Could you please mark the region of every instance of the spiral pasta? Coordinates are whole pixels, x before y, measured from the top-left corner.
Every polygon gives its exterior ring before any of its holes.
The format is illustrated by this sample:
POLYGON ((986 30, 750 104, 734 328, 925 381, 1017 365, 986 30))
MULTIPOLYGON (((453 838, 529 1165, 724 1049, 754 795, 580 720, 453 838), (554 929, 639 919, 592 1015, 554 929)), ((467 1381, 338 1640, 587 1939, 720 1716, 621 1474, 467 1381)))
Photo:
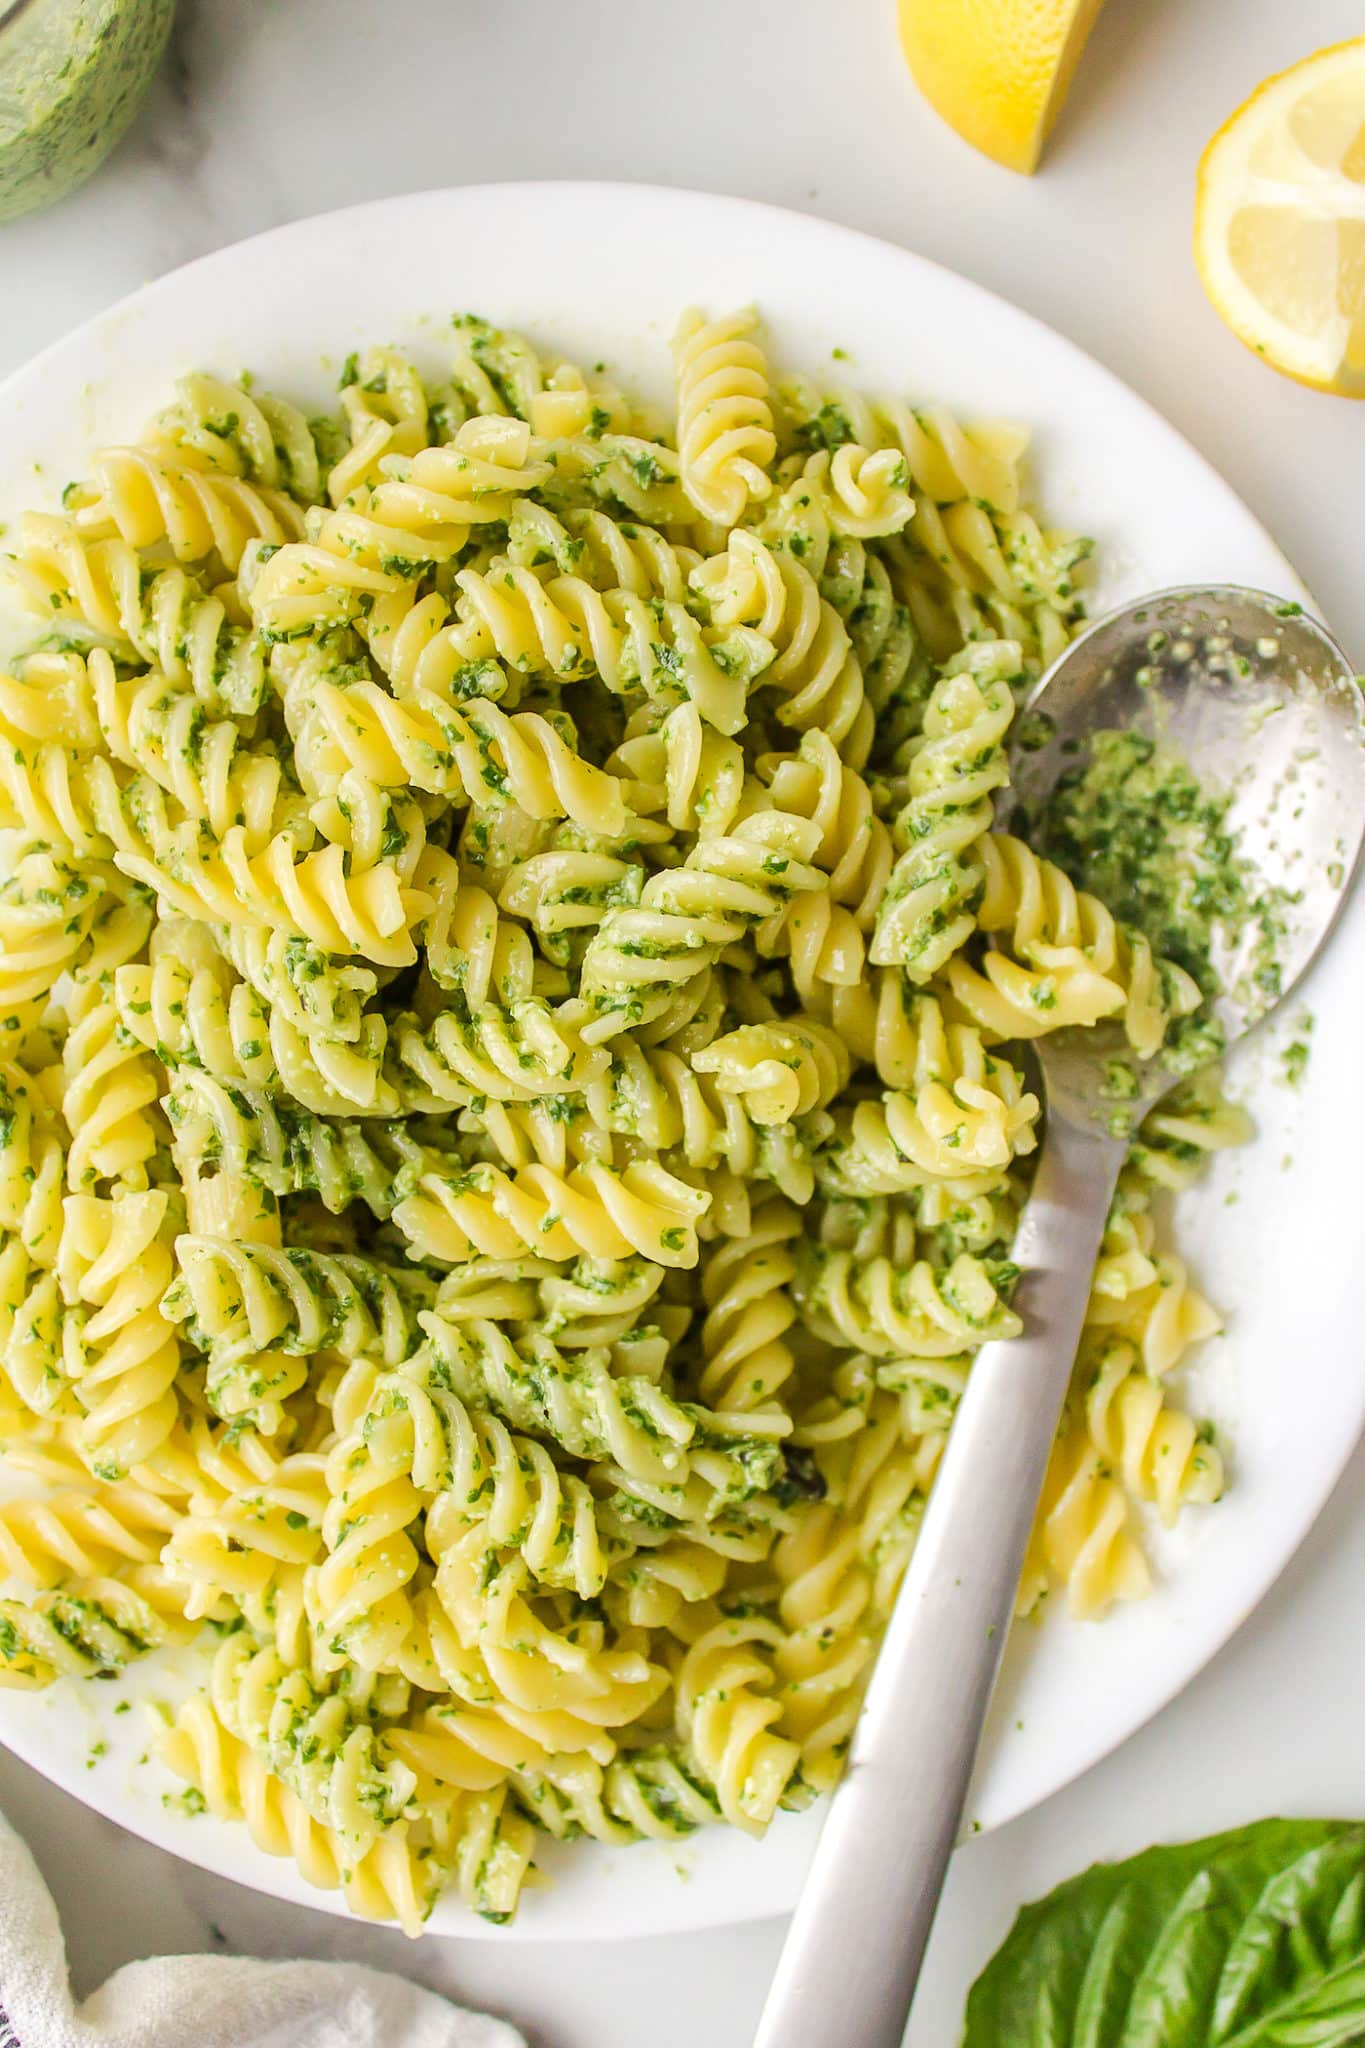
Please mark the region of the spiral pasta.
POLYGON ((357 682, 346 689, 325 681, 311 697, 310 716, 316 739, 305 729, 295 735, 299 768, 321 787, 352 771, 383 788, 416 788, 482 808, 508 802, 531 818, 566 818, 610 836, 624 831, 626 814, 619 784, 576 753, 573 728, 561 713, 551 718, 536 712, 506 713, 488 700, 472 699, 457 707, 415 696, 396 701, 373 683, 357 682))
POLYGON ((881 1356, 949 1357, 994 1337, 1018 1335, 1022 1325, 1001 1294, 1015 1276, 1012 1267, 994 1272, 971 1253, 960 1253, 944 1271, 936 1271, 930 1259, 916 1259, 906 1271, 884 1256, 856 1262, 847 1251, 814 1248, 797 1264, 796 1295, 816 1332, 830 1342, 881 1356))
POLYGON ((174 1508, 158 1494, 131 1485, 95 1491, 67 1488, 42 1499, 20 1496, 0 1506, 0 1560, 7 1574, 40 1591, 73 1577, 95 1578, 110 1567, 156 1563, 179 1518, 174 1508))
POLYGON ((685 605, 693 573, 702 560, 694 546, 668 539, 659 529, 635 520, 619 521, 594 506, 566 507, 558 514, 542 502, 525 498, 517 503, 508 524, 508 559, 525 568, 551 561, 561 573, 578 575, 599 591, 624 590, 638 596, 685 605))
MULTIPOLYGON (((1196 981, 1088 889, 1082 854, 996 829, 1016 708, 1080 619, 1082 541, 1047 530, 1029 508, 1020 431, 770 372, 755 313, 685 313, 674 336, 671 420, 521 332, 457 315, 444 364, 376 345, 347 356, 327 411, 204 371, 182 378, 141 439, 96 453, 88 478, 13 526, 2 568, 23 613, 0 685, 0 1459, 18 1481, 0 1500, 0 1685, 106 1679, 169 1643, 205 1652, 203 1688, 160 1714, 159 1758, 202 1806, 364 1914, 417 1932, 444 1895, 499 1923, 512 1916, 542 1841, 670 1842, 717 1822, 755 1833, 834 1784, 977 1348, 1017 1333, 1013 1247, 1040 1127, 1025 1041, 1063 1026, 1108 1023, 1133 1055, 1180 1061, 1212 1042, 1196 981)), ((1056 1587, 1082 1616, 1147 1589, 1144 1528, 1214 1503, 1229 1478, 1215 1429, 1185 1411, 1183 1361, 1223 1325, 1164 1232, 1167 1202, 1248 1125, 1205 1073, 1180 1082, 1134 1136, 1094 1270, 1085 1331, 1019 1597, 1030 1612, 1056 1587)))
POLYGON ((177 1337, 161 1306, 174 1272, 167 1238, 175 1217, 170 1196, 160 1188, 138 1193, 127 1187, 113 1199, 82 1193, 67 1197, 56 1274, 72 1320, 70 1357, 77 1397, 87 1416, 79 1434, 89 1467, 102 1478, 115 1479, 149 1459, 169 1435, 179 1415, 174 1385, 182 1361, 177 1337))
POLYGON ((28 603, 51 622, 54 615, 73 634, 93 633, 116 655, 138 657, 173 690, 187 689, 204 706, 247 719, 260 710, 266 694, 266 650, 259 637, 230 616, 225 599, 177 562, 147 574, 137 547, 121 537, 91 540, 74 519, 29 513, 19 524, 19 550, 11 575, 28 603))
POLYGON ((597 1524, 594 1499, 580 1478, 559 1473, 543 1444, 509 1429, 499 1416, 474 1410, 451 1391, 437 1354, 376 1377, 361 1393, 326 1463, 327 1502, 320 1521, 326 1552, 311 1575, 306 1595, 331 1660, 343 1653, 370 1669, 384 1667, 411 1634, 414 1616, 406 1590, 418 1568, 418 1551, 406 1531, 425 1508, 425 1544, 438 1559, 473 1529, 501 1571, 513 1553, 540 1586, 566 1587, 586 1601, 602 1591, 613 1549, 597 1524))
POLYGON ((763 1651, 772 1651, 780 1640, 780 1628, 761 1617, 743 1618, 720 1616, 689 1645, 677 1675, 678 1718, 686 1741, 705 1780, 714 1787, 722 1817, 732 1825, 756 1833, 769 1822, 800 1759, 798 1744, 775 1732, 773 1724, 780 1719, 776 1674, 763 1651))
POLYGON ((871 958, 879 964, 899 964, 913 981, 924 982, 956 954, 974 929, 974 914, 986 883, 977 848, 991 823, 991 794, 1008 777, 1003 742, 1015 709, 1008 681, 1019 672, 1018 650, 1004 643, 973 647, 953 659, 926 706, 922 733, 911 745, 907 802, 895 822, 894 835, 899 854, 879 904, 871 958))
POLYGON ((1019 428, 998 424, 965 428, 941 407, 914 407, 898 398, 879 395, 875 399, 845 387, 827 391, 801 377, 784 381, 777 389, 781 411, 802 442, 813 448, 834 448, 852 441, 874 449, 899 449, 915 492, 938 504, 974 499, 1006 514, 1017 510, 1020 496, 1019 462, 1028 438, 1019 428))
POLYGON ((334 506, 344 501, 357 488, 375 484, 382 473, 379 466, 386 456, 410 457, 441 435, 435 429, 429 396, 413 364, 393 348, 371 347, 347 361, 340 386, 340 401, 349 447, 332 465, 325 479, 327 493, 334 506))
POLYGON ((478 1321, 455 1324, 437 1312, 424 1323, 436 1353, 461 1397, 492 1408, 514 1427, 543 1430, 576 1456, 593 1460, 609 1457, 631 1476, 667 1478, 684 1473, 684 1452, 696 1433, 696 1424, 678 1404, 649 1381, 618 1382, 607 1371, 605 1361, 590 1354, 574 1359, 570 1367, 549 1340, 539 1339, 521 1355, 495 1325, 478 1321))
POLYGON ((217 1500, 196 1502, 192 1513, 174 1520, 160 1557, 169 1575, 186 1587, 185 1613, 219 1619, 232 1602, 264 1633, 274 1635, 278 1649, 307 1650, 306 1641, 288 1641, 302 1617, 302 1602, 289 1597, 301 1589, 301 1574, 322 1550, 322 1523, 327 1500, 324 1461, 317 1453, 288 1453, 264 1480, 251 1480, 217 1500))
POLYGON ((772 487, 766 471, 776 452, 765 357, 752 337, 758 326, 756 314, 747 312, 708 321, 695 308, 684 314, 674 336, 673 351, 678 407, 678 440, 681 476, 687 496, 702 517, 719 524, 735 526, 750 500, 766 498, 772 487))
POLYGON ((932 995, 899 987, 890 977, 882 981, 877 1001, 856 1005, 831 1002, 831 1021, 889 1085, 878 1101, 855 1106, 837 1144, 826 1154, 824 1170, 831 1182, 841 1179, 849 1192, 896 1193, 904 1166, 914 1170, 903 1178, 911 1185, 925 1171, 952 1182, 1002 1168, 1033 1149, 1038 1103, 1010 1062, 988 1051, 974 1027, 948 1022, 941 1003, 932 995))
POLYGON ((1028 1612, 1046 1592, 1050 1577, 1066 1585, 1070 1610, 1080 1619, 1101 1615, 1113 1601, 1142 1598, 1151 1587, 1150 1571, 1132 1526, 1129 1502, 1121 1484, 1108 1475, 1107 1465, 1082 1424, 1066 1430, 1055 1447, 1040 1504, 1032 1551, 1024 1570, 1020 1598, 1020 1610, 1028 1612))
POLYGON ((192 453, 210 466, 284 492, 304 505, 316 502, 321 494, 322 478, 317 442, 302 411, 272 393, 251 390, 245 380, 234 385, 196 371, 179 379, 171 404, 158 414, 147 438, 192 453))
POLYGON ((245 850, 256 854, 267 843, 280 814, 283 772, 279 761, 251 748, 231 718, 209 719, 198 695, 154 672, 131 681, 121 680, 109 655, 98 649, 88 663, 100 731, 110 758, 146 775, 177 803, 185 817, 203 820, 220 841, 234 826, 241 831, 245 850))
POLYGON ((666 991, 694 979, 733 942, 803 891, 823 889, 827 879, 810 862, 819 838, 811 822, 773 811, 754 813, 724 835, 698 841, 680 869, 661 871, 645 883, 637 905, 611 910, 589 944, 583 963, 580 996, 597 1013, 584 1033, 603 1038, 658 1014, 666 991))
POLYGON ((382 966, 409 966, 416 955, 410 928, 427 913, 431 899, 407 883, 401 868, 382 861, 356 872, 340 843, 307 852, 311 829, 287 824, 253 852, 243 825, 233 822, 220 842, 203 821, 174 817, 160 788, 143 770, 120 786, 107 760, 92 764, 91 805, 100 827, 113 843, 118 867, 168 901, 180 915, 197 921, 255 926, 345 958, 356 956, 382 966))
POLYGON ((1040 858, 1012 835, 987 833, 978 845, 986 884, 976 919, 983 931, 1008 934, 1010 951, 988 954, 979 970, 960 958, 947 963, 947 981, 956 1004, 993 1038, 1027 1038, 1071 1024, 1091 1025, 1108 1016, 1120 1015, 1129 1043, 1143 1057, 1158 1051, 1170 1021, 1196 1009, 1202 999, 1194 979, 1174 963, 1156 957, 1144 935, 1124 931, 1096 898, 1076 888, 1056 864, 1040 858))
POLYGON ((848 442, 831 451, 823 448, 803 460, 792 457, 779 466, 778 479, 783 486, 777 520, 769 520, 769 532, 780 533, 789 522, 815 521, 836 538, 873 539, 898 534, 915 513, 915 504, 908 488, 908 470, 902 455, 891 449, 873 451, 848 442))
POLYGON ((231 1086, 241 1082, 277 1089, 315 1115, 381 1114, 396 1106, 381 1080, 379 1066, 384 1040, 367 1031, 368 1046, 302 1030, 247 982, 239 981, 211 945, 206 958, 187 942, 173 936, 154 962, 127 964, 115 973, 114 1000, 121 1030, 156 1056, 169 1071, 186 1064, 231 1086))
POLYGON ((830 1029, 804 1021, 774 1021, 740 1027, 717 1038, 693 1056, 694 1070, 714 1076, 720 1093, 741 1097, 753 1122, 765 1125, 783 1125, 829 1103, 847 1083, 849 1062, 841 1041, 830 1029))
POLYGON ((1039 1108, 1036 1097, 1025 1093, 1017 1073, 1005 1064, 990 1060, 988 1080, 983 1060, 976 1079, 962 1073, 950 1091, 933 1079, 916 1092, 886 1091, 880 1099, 858 1103, 818 1165, 825 1184, 841 1193, 892 1194, 934 1180, 965 1184, 984 1176, 986 1184, 973 1192, 986 1192, 992 1178, 1020 1154, 1033 1150, 1033 1123, 1039 1108))
POLYGON ((829 899, 847 913, 860 933, 871 928, 892 868, 893 846, 890 831, 875 811, 871 791, 862 775, 840 758, 829 733, 816 729, 804 734, 795 756, 785 755, 760 763, 775 808, 806 816, 821 827, 822 836, 814 854, 815 863, 829 873, 829 899))
POLYGON ((892 1394, 872 1393, 858 1434, 830 1442, 815 1454, 826 1493, 822 1501, 802 1504, 774 1551, 774 1566, 781 1589, 779 1614, 785 1631, 773 1658, 783 1684, 781 1729, 800 1744, 802 1781, 811 1792, 826 1789, 837 1777, 885 1618, 913 1542, 917 1522, 945 1437, 944 1428, 901 1406, 892 1394))
POLYGON ((1079 1367, 1082 1384, 1091 1375, 1085 1402, 1085 1424, 1098 1453, 1120 1472, 1131 1496, 1156 1503, 1163 1521, 1170 1527, 1185 1502, 1215 1502, 1223 1489, 1223 1464, 1219 1453, 1188 1416, 1167 1405, 1160 1382, 1142 1370, 1137 1348, 1123 1338, 1106 1341, 1093 1363, 1083 1359, 1079 1367))
POLYGON ((726 554, 699 565, 689 582, 708 605, 717 625, 748 628, 773 645, 774 656, 760 679, 763 690, 776 689, 783 698, 775 715, 782 725, 827 736, 854 766, 861 766, 869 751, 873 720, 861 666, 844 620, 822 593, 810 571, 795 554, 766 545, 755 535, 741 528, 730 533, 726 554))
POLYGON ((396 1920, 407 1934, 418 1935, 445 1876, 438 1863, 409 1845, 406 1837, 384 1836, 355 1858, 311 1812, 283 1780, 223 1723, 208 1699, 196 1698, 186 1702, 160 1740, 159 1753, 169 1769, 201 1795, 208 1810, 220 1818, 243 1822, 255 1844, 267 1854, 290 1857, 310 1883, 324 1890, 343 1889, 350 1909, 365 1918, 396 1920))
POLYGON ((723 733, 734 733, 744 723, 747 686, 772 660, 771 642, 747 626, 711 635, 682 604, 642 597, 632 590, 599 592, 580 576, 560 576, 543 583, 535 571, 497 563, 488 572, 460 570, 453 644, 467 662, 495 656, 515 670, 564 682, 595 673, 611 693, 623 697, 637 691, 664 702, 692 701, 707 722, 723 733))
POLYGON ((800 1212, 783 1198, 767 1201, 753 1216, 751 1229, 743 1236, 722 1242, 710 1250, 702 1271, 702 1299, 707 1312, 700 1331, 701 1366, 698 1378, 699 1398, 714 1409, 743 1416, 745 1428, 787 1434, 791 1420, 777 1398, 794 1369, 794 1354, 785 1339, 798 1317, 790 1285, 797 1272, 792 1250, 801 1230, 800 1212))
POLYGON ((73 516, 78 531, 90 540, 117 537, 139 551, 164 540, 179 563, 216 561, 234 575, 250 542, 279 546, 303 531, 303 512, 286 492, 180 462, 151 446, 110 449, 96 459, 89 496, 83 493, 73 516))
POLYGON ((12 849, 13 867, 0 882, 0 997, 10 1033, 18 1042, 37 1020, 59 979, 90 959, 102 926, 106 931, 118 908, 118 879, 101 866, 79 865, 62 850, 31 842, 12 849))
POLYGON ((710 1198, 656 1163, 630 1162, 620 1168, 594 1159, 564 1175, 533 1165, 510 1177, 491 1165, 475 1165, 457 1174, 425 1173, 414 1192, 395 1207, 393 1220, 422 1258, 451 1266, 473 1256, 512 1257, 529 1248, 561 1260, 585 1252, 595 1257, 620 1258, 637 1251, 665 1265, 685 1267, 697 1262, 696 1225, 710 1198))
POLYGON ((0 1684, 39 1690, 60 1678, 110 1675, 169 1640, 192 1633, 172 1612, 169 1616, 133 1586, 115 1578, 73 1579, 62 1587, 36 1595, 31 1601, 0 1599, 0 1684))
MULTIPOLYGON (((723 1089, 713 1071, 698 1067, 667 1045, 644 1047, 627 1035, 612 1041, 612 1065, 584 1089, 584 1109, 594 1128, 643 1143, 679 1175, 723 1171, 739 1180, 770 1180, 794 1201, 808 1201, 814 1186, 814 1147, 824 1128, 765 1124, 752 1114, 744 1087, 723 1089)), ((805 1053, 797 1053, 798 1065, 804 1064, 805 1053)))
POLYGON ((37 1084, 37 1078, 16 1066, 0 1064, 0 1239, 9 1242, 37 1267, 51 1267, 56 1263, 62 1232, 62 1192, 65 1180, 65 1155, 53 1108, 37 1084))
POLYGON ((164 1297, 164 1311, 173 1321, 186 1323, 193 1340, 211 1353, 228 1358, 277 1350, 303 1357, 327 1348, 351 1357, 364 1350, 394 1362, 406 1355, 415 1341, 417 1312, 434 1297, 435 1286, 423 1273, 350 1254, 324 1254, 300 1247, 277 1247, 220 1237, 184 1235, 175 1244, 177 1275, 164 1297))
MULTIPOLYGON (((253 621, 270 637, 285 638, 350 621, 380 598, 400 595, 428 570, 453 560, 475 529, 507 520, 515 496, 546 481, 547 465, 535 454, 529 429, 515 421, 487 420, 466 421, 449 446, 421 448, 404 466, 402 476, 384 477, 371 488, 352 490, 337 508, 313 519, 307 539, 261 532, 246 573, 246 596, 253 621)), ((230 567, 239 568, 245 544, 230 567)))
POLYGON ((914 407, 894 397, 870 398, 847 388, 825 389, 799 378, 779 387, 782 420, 803 448, 835 454, 848 443, 902 456, 914 498, 914 526, 887 551, 915 624, 939 660, 969 639, 999 635, 1024 641, 1041 668, 1063 650, 1077 613, 1076 570, 1090 546, 1079 537, 1044 533, 1021 502, 1021 461, 1028 438, 1018 427, 995 422, 964 427, 940 407, 914 407))
POLYGON ((97 988, 67 1037, 63 1058, 62 1114, 72 1135, 67 1157, 67 1183, 74 1189, 87 1189, 109 1179, 130 1186, 145 1185, 152 1158, 163 1141, 163 1124, 159 1111, 159 1079, 154 1063, 135 1045, 124 1040, 114 1004, 103 990, 97 988))

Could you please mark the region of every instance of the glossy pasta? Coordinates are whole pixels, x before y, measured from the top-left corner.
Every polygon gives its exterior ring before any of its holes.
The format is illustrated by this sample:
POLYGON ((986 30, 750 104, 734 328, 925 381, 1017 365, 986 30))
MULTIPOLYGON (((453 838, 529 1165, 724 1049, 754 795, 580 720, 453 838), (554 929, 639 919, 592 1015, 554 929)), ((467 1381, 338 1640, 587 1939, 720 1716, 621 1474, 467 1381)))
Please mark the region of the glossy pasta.
MULTIPOLYGON (((464 315, 438 377, 384 346, 348 359, 330 417, 205 373, 186 377, 141 441, 103 451, 57 509, 21 519, 4 566, 30 645, 0 684, 0 1445, 16 1483, 0 1509, 0 1683, 108 1676, 167 1642, 203 1644, 205 1688, 165 1707, 158 1756, 198 1803, 366 1914, 417 1930, 443 1892, 496 1921, 512 1915, 543 1837, 670 1841, 715 1821, 755 1832, 833 1785, 974 1351, 1018 1331, 1011 1246, 1039 1135, 1025 1041, 1107 1018, 1146 1056, 1202 999, 1192 978, 996 819, 1019 699, 1079 621, 1080 542, 1042 529, 1022 499, 1022 435, 773 374, 749 311, 679 322, 672 428, 592 372, 464 315)), ((1181 1359, 1220 1322, 1159 1230, 1154 1206, 1245 1130, 1207 1080, 1174 1094, 1138 1135, 1104 1239, 1083 1346, 1019 1601, 1031 1610, 1056 1586, 1086 1615, 1149 1584, 1141 1522, 1218 1499, 1219 1449, 1177 1399, 1181 1359)))

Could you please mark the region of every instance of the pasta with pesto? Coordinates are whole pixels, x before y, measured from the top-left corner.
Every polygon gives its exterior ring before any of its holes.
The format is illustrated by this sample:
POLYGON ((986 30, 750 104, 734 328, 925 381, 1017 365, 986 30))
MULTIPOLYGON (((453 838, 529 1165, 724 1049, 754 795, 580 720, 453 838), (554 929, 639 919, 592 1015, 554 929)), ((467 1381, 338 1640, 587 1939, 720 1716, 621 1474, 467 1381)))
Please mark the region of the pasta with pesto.
MULTIPOLYGON (((1012 1249, 1041 1128, 1028 1041, 1108 1019, 1144 1059, 1198 1026, 1207 988, 1002 811, 1022 699, 1080 622, 1083 542, 1042 527, 1028 506, 1021 433, 772 371, 756 313, 690 310, 676 327, 671 417, 521 335, 461 314, 436 373, 387 344, 352 355, 325 411, 205 371, 185 375, 142 437, 95 453, 88 478, 9 530, 0 567, 21 628, 0 708, 0 1683, 37 1690, 197 1644, 205 1683, 162 1708, 157 1755, 196 1803, 351 1905, 416 1933, 443 1894, 496 1922, 511 1917, 545 1840, 669 1841, 718 1822, 756 1833, 834 1785, 975 1351, 1019 1332, 1012 1249)), ((1029 1612, 1055 1587, 1082 1616, 1147 1589, 1144 1525, 1216 1502, 1228 1475, 1213 1431, 1181 1405, 1183 1359, 1222 1324, 1166 1236, 1165 1205, 1246 1123, 1208 1075, 1183 1083, 1136 1134, 1096 1267, 1085 1334, 1019 1598, 1029 1612)))

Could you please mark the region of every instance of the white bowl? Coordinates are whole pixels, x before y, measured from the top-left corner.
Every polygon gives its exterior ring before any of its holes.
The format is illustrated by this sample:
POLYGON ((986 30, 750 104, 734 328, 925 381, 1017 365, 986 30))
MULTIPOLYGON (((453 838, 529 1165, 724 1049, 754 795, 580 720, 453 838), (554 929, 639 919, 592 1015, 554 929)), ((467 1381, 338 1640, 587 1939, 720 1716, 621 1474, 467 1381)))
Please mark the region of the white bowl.
MULTIPOLYGON (((1202 580, 1244 583, 1305 597, 1285 558, 1229 488, 1171 427, 1104 369, 1046 327, 953 273, 859 233, 755 204, 663 189, 583 184, 525 184, 451 190, 379 202, 285 227, 196 263, 153 284, 43 354, 6 384, 0 409, 0 516, 54 500, 65 480, 84 474, 92 444, 136 434, 185 368, 254 372, 263 384, 314 407, 330 401, 342 359, 367 341, 394 341, 436 370, 449 313, 474 309, 664 398, 669 334, 681 306, 761 306, 779 365, 947 404, 968 418, 1011 417, 1034 427, 1033 491, 1051 523, 1092 533, 1099 547, 1095 608, 1151 588, 1202 580)), ((1174 1535, 1152 1532, 1159 1585, 1150 1600, 1088 1625, 1061 1616, 1015 1632, 971 1811, 982 1830, 1002 1824, 1068 1783, 1144 1723, 1202 1667, 1266 1591, 1322 1507, 1365 1421, 1365 1380, 1356 1355, 1365 1230, 1347 1118, 1359 1100, 1358 1019, 1365 1011, 1365 902, 1357 897, 1301 1001, 1233 1060, 1230 1081, 1251 1107, 1260 1135, 1243 1154, 1225 1156, 1179 1207, 1179 1246, 1229 1321, 1194 1372, 1193 1407, 1214 1417, 1230 1450, 1231 1489, 1216 1510, 1189 1510, 1174 1535), (1297 1092, 1281 1082, 1275 1048, 1304 1006, 1317 1013, 1307 1083, 1297 1092)), ((514 1925, 496 1932, 447 1901, 430 1923, 439 1931, 510 1941, 656 1933, 777 1914, 793 1905, 820 1821, 820 1811, 778 1821, 762 1844, 717 1828, 673 1849, 554 1845, 543 1859, 555 1883, 527 1895, 514 1925)), ((161 1803, 180 1788, 141 1755, 149 1741, 140 1714, 112 1716, 113 1701, 131 1691, 180 1692, 196 1674, 195 1657, 179 1650, 124 1683, 0 1694, 0 1740, 86 1804, 193 1863, 280 1897, 342 1911, 236 1829, 161 1803), (109 1752, 86 1768, 96 1735, 109 1752)))

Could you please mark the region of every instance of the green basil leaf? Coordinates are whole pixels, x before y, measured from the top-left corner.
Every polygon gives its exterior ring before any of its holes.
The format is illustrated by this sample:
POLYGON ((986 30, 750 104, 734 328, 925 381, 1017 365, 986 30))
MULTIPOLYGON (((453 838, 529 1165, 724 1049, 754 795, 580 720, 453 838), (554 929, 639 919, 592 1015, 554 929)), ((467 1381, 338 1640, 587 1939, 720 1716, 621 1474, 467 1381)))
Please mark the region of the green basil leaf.
POLYGON ((1190 1844, 1156 1847, 1123 1863, 1095 1866, 1022 1911, 1009 1937, 969 1993, 964 2048, 1340 2048, 1365 2041, 1365 1824, 1271 1819, 1190 1844))

